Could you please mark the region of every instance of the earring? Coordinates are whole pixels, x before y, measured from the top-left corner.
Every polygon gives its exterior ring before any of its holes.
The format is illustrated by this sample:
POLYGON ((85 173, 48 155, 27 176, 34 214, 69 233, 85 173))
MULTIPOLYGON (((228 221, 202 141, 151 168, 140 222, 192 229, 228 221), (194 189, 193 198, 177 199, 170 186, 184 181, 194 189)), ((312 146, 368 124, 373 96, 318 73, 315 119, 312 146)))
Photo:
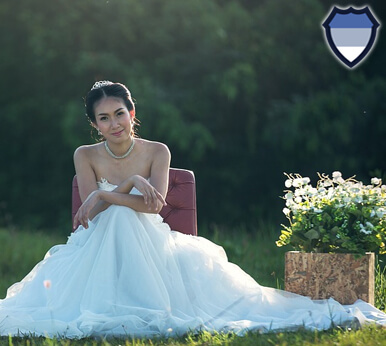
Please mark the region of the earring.
POLYGON ((135 122, 133 119, 131 122, 131 133, 130 133, 133 138, 134 138, 135 134, 135 122))

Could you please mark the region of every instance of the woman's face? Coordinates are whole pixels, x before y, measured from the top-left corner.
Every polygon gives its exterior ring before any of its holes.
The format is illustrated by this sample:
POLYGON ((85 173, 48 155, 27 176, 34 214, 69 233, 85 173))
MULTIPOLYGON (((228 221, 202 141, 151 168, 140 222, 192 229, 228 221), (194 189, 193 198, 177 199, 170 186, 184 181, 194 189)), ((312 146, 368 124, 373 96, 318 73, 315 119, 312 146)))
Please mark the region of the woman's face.
POLYGON ((94 105, 94 111, 96 122, 93 126, 100 131, 100 132, 106 140, 118 143, 132 137, 133 131, 133 123, 135 114, 134 110, 129 112, 123 100, 119 98, 111 97, 104 97, 94 105))

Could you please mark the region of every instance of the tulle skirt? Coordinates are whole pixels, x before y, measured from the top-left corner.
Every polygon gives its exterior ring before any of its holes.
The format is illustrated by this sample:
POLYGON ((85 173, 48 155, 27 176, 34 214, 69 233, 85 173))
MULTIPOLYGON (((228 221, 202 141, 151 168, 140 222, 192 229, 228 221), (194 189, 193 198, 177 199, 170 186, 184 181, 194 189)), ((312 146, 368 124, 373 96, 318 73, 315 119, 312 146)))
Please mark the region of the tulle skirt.
POLYGON ((0 301, 0 335, 17 335, 32 334, 52 337, 69 338, 121 336, 142 337, 180 335, 190 331, 231 331, 242 334, 250 330, 258 330, 262 332, 303 328, 310 329, 327 329, 335 325, 361 324, 373 321, 379 324, 386 324, 386 315, 369 304, 359 301, 350 306, 343 306, 333 300, 313 301, 308 298, 260 285, 236 265, 229 262, 223 249, 206 239, 171 231, 158 215, 139 213, 122 206, 111 206, 91 221, 87 230, 81 226, 70 236, 66 244, 54 246, 25 278, 8 289, 6 298, 0 301))

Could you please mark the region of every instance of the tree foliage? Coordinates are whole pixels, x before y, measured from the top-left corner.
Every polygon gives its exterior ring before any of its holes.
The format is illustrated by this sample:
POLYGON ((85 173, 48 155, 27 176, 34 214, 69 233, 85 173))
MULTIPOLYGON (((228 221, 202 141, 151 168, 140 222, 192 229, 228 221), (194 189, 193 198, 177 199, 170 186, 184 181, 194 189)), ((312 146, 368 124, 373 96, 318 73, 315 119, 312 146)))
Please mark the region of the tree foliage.
MULTIPOLYGON (((62 228, 64 233, 69 231, 71 180, 73 174, 72 153, 78 145, 92 142, 89 126, 84 115, 83 98, 95 80, 106 79, 122 82, 128 86, 137 102, 137 116, 142 124, 138 132, 141 137, 166 142, 172 151, 172 166, 193 169, 197 178, 199 222, 231 223, 236 222, 253 222, 262 217, 277 217, 281 210, 282 171, 294 171, 307 174, 338 169, 365 177, 372 171, 384 172, 385 100, 386 83, 377 73, 384 70, 385 44, 379 38, 373 53, 355 70, 349 71, 335 60, 324 41, 321 23, 333 4, 314 0, 300 0, 294 3, 283 0, 268 1, 146 0, 86 0, 75 2, 67 1, 20 0, 15 3, 7 0, 0 5, 0 28, 5 35, 0 35, 2 89, 0 101, 2 111, 0 133, 4 143, 0 176, 0 223, 62 228)), ((381 21, 386 6, 375 2, 371 5, 381 21)))

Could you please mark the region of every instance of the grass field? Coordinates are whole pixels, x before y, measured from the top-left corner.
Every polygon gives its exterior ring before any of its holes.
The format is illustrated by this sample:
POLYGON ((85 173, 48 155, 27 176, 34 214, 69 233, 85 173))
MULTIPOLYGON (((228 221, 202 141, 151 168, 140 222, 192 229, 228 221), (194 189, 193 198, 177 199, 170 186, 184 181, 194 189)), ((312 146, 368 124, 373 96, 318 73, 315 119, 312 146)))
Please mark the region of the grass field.
MULTIPOLYGON (((359 330, 347 330, 337 329, 321 332, 304 331, 266 334, 251 333, 242 337, 231 334, 221 334, 211 335, 207 333, 196 335, 187 334, 179 338, 167 339, 138 340, 124 339, 98 340, 91 339, 71 340, 60 340, 34 337, 14 338, 0 337, 0 345, 135 345, 367 345, 386 345, 386 329, 376 328, 372 325, 359 330)), ((284 253, 288 249, 276 248, 275 241, 279 233, 277 227, 270 225, 261 225, 254 230, 247 232, 245 227, 240 227, 234 230, 226 230, 219 228, 215 228, 206 233, 201 233, 225 248, 230 261, 236 263, 262 285, 283 288, 284 268, 284 253)), ((0 298, 4 297, 7 289, 11 284, 22 279, 43 256, 52 245, 66 242, 66 237, 46 233, 11 231, 0 229, 0 242, 1 246, 0 257, 0 298)), ((386 299, 386 275, 384 267, 378 263, 378 268, 376 278, 376 306, 384 310, 386 299)))

